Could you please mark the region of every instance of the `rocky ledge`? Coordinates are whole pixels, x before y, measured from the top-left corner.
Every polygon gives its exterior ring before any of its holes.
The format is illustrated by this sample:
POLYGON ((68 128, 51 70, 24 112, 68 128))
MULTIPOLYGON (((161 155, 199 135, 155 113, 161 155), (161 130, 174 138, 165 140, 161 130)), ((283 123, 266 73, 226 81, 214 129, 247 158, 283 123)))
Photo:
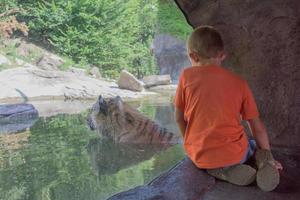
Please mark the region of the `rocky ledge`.
POLYGON ((281 175, 281 181, 279 186, 272 192, 262 192, 255 184, 245 187, 237 186, 221 181, 216 181, 213 177, 209 176, 206 172, 195 167, 187 157, 176 165, 176 166, 147 184, 115 195, 107 200, 218 200, 222 199, 227 200, 252 200, 256 199, 263 200, 287 200, 285 199, 296 200, 300 199, 300 149, 289 150, 280 148, 275 151, 274 153, 277 159, 281 161, 284 165, 284 169, 281 175))
POLYGON ((15 102, 37 100, 47 100, 56 99, 71 100, 80 99, 84 100, 91 99, 95 99, 100 94, 104 97, 120 96, 125 99, 143 98, 143 97, 156 94, 157 93, 146 91, 136 92, 119 88, 115 82, 102 79, 96 79, 83 74, 77 74, 70 72, 59 71, 53 70, 49 71, 38 68, 32 65, 31 66, 8 69, 0 72, 0 103, 9 102, 15 102))

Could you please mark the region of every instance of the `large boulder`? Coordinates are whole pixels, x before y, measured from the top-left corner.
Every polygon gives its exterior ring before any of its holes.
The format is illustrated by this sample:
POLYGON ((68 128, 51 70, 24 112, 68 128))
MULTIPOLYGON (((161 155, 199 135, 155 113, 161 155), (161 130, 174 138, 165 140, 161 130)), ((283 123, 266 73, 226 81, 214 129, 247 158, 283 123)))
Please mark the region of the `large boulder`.
POLYGON ((31 127, 35 122, 38 118, 38 111, 30 104, 8 104, 6 105, 0 105, 0 134, 3 133, 15 133, 26 129, 31 127))
POLYGON ((10 65, 11 63, 4 55, 0 54, 0 65, 6 65, 6 64, 10 65))
POLYGON ((133 75, 127 71, 126 70, 122 70, 120 74, 120 75, 119 79, 117 83, 119 87, 119 88, 124 89, 135 91, 143 91, 144 87, 143 88, 143 83, 140 81, 133 75))
POLYGON ((187 21, 194 27, 205 24, 212 25, 220 31, 224 39, 226 51, 228 55, 224 65, 243 77, 248 81, 254 93, 259 109, 262 120, 265 122, 272 143, 280 146, 299 147, 300 135, 300 125, 299 121, 300 111, 300 50, 300 17, 299 13, 300 7, 300 0, 268 0, 262 1, 246 0, 235 0, 221 1, 209 0, 205 1, 191 0, 177 0, 177 2, 187 18, 187 21))
POLYGON ((143 82, 145 83, 145 87, 151 87, 159 85, 167 85, 171 84, 171 79, 170 75, 149 75, 151 76, 147 76, 143 77, 143 82))
POLYGON ((98 67, 94 67, 96 66, 90 68, 92 69, 89 70, 89 74, 94 78, 99 79, 102 77, 98 67))
POLYGON ((157 62, 157 64, 159 68, 160 74, 170 74, 173 82, 176 83, 178 82, 178 78, 180 73, 183 68, 190 65, 189 58, 188 60, 185 41, 183 41, 172 36, 167 34, 157 34, 154 38, 152 45, 152 49, 157 62))
POLYGON ((64 64, 64 60, 58 56, 54 54, 49 53, 45 53, 39 60, 37 63, 37 66, 42 69, 47 70, 59 70, 59 67, 63 65, 64 64))

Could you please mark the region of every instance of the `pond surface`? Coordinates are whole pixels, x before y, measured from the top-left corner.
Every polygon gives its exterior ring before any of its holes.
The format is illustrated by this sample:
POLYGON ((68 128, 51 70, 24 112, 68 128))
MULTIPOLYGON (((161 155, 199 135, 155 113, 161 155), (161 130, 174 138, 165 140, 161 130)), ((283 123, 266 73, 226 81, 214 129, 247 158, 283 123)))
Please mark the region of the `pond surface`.
MULTIPOLYGON (((0 200, 98 200, 105 199, 116 193, 147 183, 158 175, 167 170, 184 157, 184 155, 181 145, 176 145, 166 150, 162 150, 159 146, 147 145, 116 144, 110 141, 102 139, 94 132, 90 131, 86 124, 87 111, 79 114, 61 114, 50 117, 41 117, 30 130, 15 134, 5 135, 0 135, 0 200)), ((169 100, 163 103, 139 102, 130 103, 149 117, 157 121, 158 123, 172 131, 177 131, 173 116, 173 109, 169 100)))

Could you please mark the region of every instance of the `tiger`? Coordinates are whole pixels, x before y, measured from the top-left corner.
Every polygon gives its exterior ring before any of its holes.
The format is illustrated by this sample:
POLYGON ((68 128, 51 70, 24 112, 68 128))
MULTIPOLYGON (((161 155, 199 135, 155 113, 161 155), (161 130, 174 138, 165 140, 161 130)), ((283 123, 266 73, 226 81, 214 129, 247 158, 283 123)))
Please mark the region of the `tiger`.
POLYGON ((114 141, 118 143, 131 143, 156 144, 158 143, 163 144, 176 144, 180 143, 180 136, 169 131, 165 128, 161 127, 154 121, 145 116, 136 109, 131 106, 127 103, 122 100, 120 96, 113 97, 106 100, 100 95, 97 101, 93 106, 88 116, 88 124, 91 130, 95 130, 102 136, 110 138, 114 141))

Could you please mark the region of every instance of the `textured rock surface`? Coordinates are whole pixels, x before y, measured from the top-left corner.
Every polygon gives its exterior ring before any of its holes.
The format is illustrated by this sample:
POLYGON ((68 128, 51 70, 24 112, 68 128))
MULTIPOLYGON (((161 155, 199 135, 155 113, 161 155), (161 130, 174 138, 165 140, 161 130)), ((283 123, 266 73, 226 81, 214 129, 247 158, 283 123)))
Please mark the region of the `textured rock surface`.
POLYGON ((166 34, 159 34, 154 37, 154 40, 152 46, 155 57, 160 70, 160 74, 170 74, 172 79, 174 83, 178 82, 178 78, 182 68, 190 65, 190 63, 187 56, 186 50, 186 46, 185 42, 166 34))
POLYGON ((0 134, 3 133, 15 133, 26 129, 32 126, 37 119, 38 117, 38 111, 30 104, 9 104, 7 105, 0 105, 0 134))
POLYGON ((80 75, 81 76, 86 74, 86 73, 85 69, 75 68, 76 67, 71 67, 67 70, 70 72, 74 73, 76 75, 80 75))
POLYGON ((135 91, 142 91, 144 89, 143 85, 144 84, 140 81, 133 75, 127 71, 126 70, 122 70, 122 71, 119 78, 118 83, 119 88, 124 89, 135 91))
POLYGON ((63 59, 53 54, 49 53, 45 53, 40 59, 37 63, 37 66, 39 66, 39 68, 46 70, 58 70, 60 66, 62 66, 64 63, 63 59))
POLYGON ((171 84, 171 79, 170 75, 150 75, 152 76, 147 76, 143 77, 143 82, 144 82, 146 87, 151 87, 159 85, 166 85, 171 84))
POLYGON ((241 75, 247 80, 252 88, 255 95, 262 119, 265 123, 270 135, 271 142, 274 144, 293 147, 299 146, 300 136, 300 62, 300 0, 267 0, 263 1, 247 0, 231 0, 225 1, 205 0, 177 0, 178 4, 184 12, 190 24, 195 27, 202 24, 214 25, 221 33, 224 39, 228 56, 225 66, 228 66, 232 70, 241 75))
POLYGON ((89 72, 90 75, 95 78, 100 79, 102 77, 100 71, 99 72, 99 68, 95 67, 92 67, 89 72))
POLYGON ((140 98, 149 95, 153 95, 156 93, 150 92, 134 92, 132 91, 119 89, 116 83, 92 78, 85 75, 79 75, 74 79, 74 73, 70 72, 54 71, 48 71, 39 69, 33 66, 32 67, 24 68, 20 67, 18 68, 8 69, 0 72, 0 102, 22 101, 33 100, 69 99, 73 100, 76 99, 96 99, 100 93, 104 97, 120 96, 125 99, 140 98))
POLYGON ((0 54, 0 65, 11 64, 11 63, 4 55, 0 54))
POLYGON ((147 90, 163 94, 165 95, 166 94, 175 95, 177 87, 177 85, 173 84, 169 84, 171 85, 160 85, 152 87, 151 87, 147 90))

